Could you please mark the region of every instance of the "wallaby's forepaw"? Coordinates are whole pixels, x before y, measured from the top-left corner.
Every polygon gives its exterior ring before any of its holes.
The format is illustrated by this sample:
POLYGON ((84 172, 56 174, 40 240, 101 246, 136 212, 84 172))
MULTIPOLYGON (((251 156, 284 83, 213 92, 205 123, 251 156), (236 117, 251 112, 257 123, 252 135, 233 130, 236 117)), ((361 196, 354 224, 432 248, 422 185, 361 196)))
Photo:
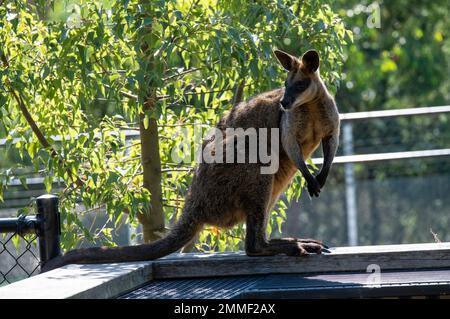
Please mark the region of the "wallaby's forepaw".
POLYGON ((321 191, 321 187, 319 183, 316 178, 314 178, 307 182, 307 186, 308 192, 311 197, 319 197, 320 191, 321 191))
POLYGON ((326 176, 320 173, 316 176, 316 179, 320 186, 320 188, 323 188, 325 184, 326 180, 326 176))

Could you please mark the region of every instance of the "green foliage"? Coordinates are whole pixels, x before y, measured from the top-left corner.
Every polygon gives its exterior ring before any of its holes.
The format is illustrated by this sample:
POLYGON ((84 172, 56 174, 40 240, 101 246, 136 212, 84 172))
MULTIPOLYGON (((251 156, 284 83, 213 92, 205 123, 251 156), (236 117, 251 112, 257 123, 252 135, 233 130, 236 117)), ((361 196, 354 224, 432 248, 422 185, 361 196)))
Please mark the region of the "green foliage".
MULTIPOLYGON (((412 1, 390 1, 378 2, 355 0, 353 1, 338 1, 334 5, 347 26, 354 31, 354 42, 347 47, 342 77, 343 83, 336 97, 340 111, 345 112, 447 105, 450 100, 450 38, 448 34, 450 23, 447 17, 450 11, 450 2, 443 0, 430 2, 412 1), (366 24, 369 17, 377 14, 381 17, 379 28, 371 28, 366 24), (374 7, 374 2, 380 6, 374 7)), ((443 115, 434 117, 408 117, 391 120, 380 120, 372 123, 369 130, 367 125, 356 125, 354 135, 363 138, 362 145, 356 145, 355 153, 362 153, 415 150, 447 148, 450 131, 448 117, 443 115), (371 148, 368 144, 370 140, 382 141, 388 136, 395 142, 383 145, 383 150, 371 148)), ((418 175, 430 172, 426 164, 419 170, 411 168, 418 175)), ((381 170, 375 174, 381 178, 387 175, 381 170)), ((400 171, 404 166, 402 162, 395 163, 400 171)))
MULTIPOLYGON (((73 1, 66 7, 63 1, 55 1, 53 9, 43 13, 40 6, 17 0, 0 8, 0 34, 1 52, 9 60, 9 66, 2 65, 0 69, 0 95, 1 131, 7 139, 7 150, 20 159, 10 168, 1 170, 0 190, 19 172, 33 167, 33 172, 44 176, 45 186, 49 192, 56 181, 64 187, 60 193, 64 225, 63 238, 64 248, 71 248, 86 240, 99 240, 104 244, 114 245, 108 227, 94 233, 81 224, 82 212, 75 212, 79 202, 87 209, 104 205, 112 221, 117 222, 125 210, 129 213, 129 222, 133 222, 137 212, 145 210, 151 195, 142 188, 142 172, 139 140, 126 141, 123 129, 135 129, 143 110, 143 103, 150 98, 156 101, 156 107, 145 113, 144 127, 152 117, 158 120, 163 178, 163 197, 167 220, 172 220, 179 214, 192 174, 190 169, 195 163, 174 163, 171 154, 174 147, 182 144, 182 135, 177 133, 180 127, 185 127, 191 139, 198 122, 206 127, 214 125, 223 112, 231 107, 234 92, 239 84, 245 79, 245 97, 280 86, 285 75, 272 56, 272 49, 280 48, 299 55, 308 48, 316 48, 322 55, 322 73, 326 82, 335 90, 342 58, 342 48, 352 35, 324 1, 307 2, 286 0, 249 2, 217 0, 87 1, 73 1), (52 156, 50 149, 43 148, 25 120, 12 91, 17 93, 59 156, 52 156)), ((239 249, 245 229, 240 226, 228 231, 208 230, 201 234, 198 248, 204 250, 239 249)), ((269 228, 280 231, 285 208, 282 204, 272 216, 269 228)), ((299 197, 302 183, 298 178, 287 194, 288 198, 299 197)))
POLYGON ((450 99, 450 80, 448 76, 450 69, 450 39, 448 32, 450 25, 448 17, 450 10, 450 3, 445 0, 429 1, 431 2, 401 0, 395 1, 383 1, 359 0, 345 1, 335 1, 333 6, 345 22, 347 27, 354 31, 354 42, 345 49, 346 61, 343 72, 343 82, 337 97, 341 112, 390 108, 400 108, 439 105, 447 104, 450 99), (379 14, 380 22, 379 28, 371 28, 366 24, 369 16, 379 14), (378 11, 372 5, 378 4, 378 11))

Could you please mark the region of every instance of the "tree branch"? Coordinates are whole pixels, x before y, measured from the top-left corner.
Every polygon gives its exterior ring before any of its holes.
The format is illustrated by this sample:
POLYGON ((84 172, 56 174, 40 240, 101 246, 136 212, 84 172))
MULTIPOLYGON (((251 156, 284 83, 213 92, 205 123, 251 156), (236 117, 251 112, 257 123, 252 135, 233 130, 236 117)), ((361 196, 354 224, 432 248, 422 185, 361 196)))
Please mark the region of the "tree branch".
MULTIPOLYGON (((65 164, 60 156, 44 135, 34 120, 23 100, 19 93, 16 92, 12 86, 8 82, 8 87, 9 91, 13 96, 17 103, 21 112, 42 146, 50 151, 50 155, 54 158, 61 164, 65 167, 65 164)), ((67 169, 68 174, 75 182, 78 186, 82 186, 84 184, 81 179, 77 176, 73 176, 72 171, 67 169)), ((0 58, 3 63, 5 67, 9 68, 9 64, 8 60, 2 51, 0 54, 0 58)))
POLYGON ((121 90, 120 93, 122 95, 125 97, 129 98, 130 99, 138 100, 138 96, 128 92, 124 91, 121 90))
POLYGON ((190 172, 194 169, 192 168, 165 168, 160 170, 162 171, 160 172, 190 172))
MULTIPOLYGON (((130 99, 138 100, 138 96, 129 92, 128 92, 121 90, 119 92, 121 95, 130 99)), ((103 83, 104 86, 109 89, 112 89, 110 85, 106 84, 103 83)))
MULTIPOLYGON (((223 89, 215 90, 196 92, 185 92, 179 95, 188 96, 199 95, 203 94, 220 93, 224 93, 224 92, 236 90, 235 88, 225 88, 223 89)), ((155 97, 157 98, 155 99, 160 100, 169 99, 173 97, 170 95, 160 95, 155 97)), ((242 86, 242 90, 246 87, 251 85, 249 84, 245 84, 245 82, 242 86)), ((181 106, 183 105, 179 104, 174 103, 168 106, 181 106)))
POLYGON ((243 96, 243 92, 245 85, 245 80, 242 80, 238 86, 237 86, 234 97, 233 101, 233 105, 236 105, 242 101, 243 96))
POLYGON ((295 13, 296 17, 298 18, 300 14, 300 12, 303 6, 304 2, 304 0, 299 0, 297 5, 297 9, 295 13))
MULTIPOLYGON (((41 131, 32 117, 24 103, 22 98, 18 95, 12 87, 8 83, 9 91, 13 96, 26 120, 30 126, 32 130, 37 137, 39 141, 44 148, 50 148, 52 156, 58 156, 55 150, 50 144, 41 131)), ((9 69, 9 63, 5 55, 1 53, 0 57, 5 67, 9 69)))
POLYGON ((169 76, 165 78, 163 78, 163 81, 168 81, 178 77, 181 76, 197 71, 201 69, 202 68, 192 68, 176 74, 169 76))

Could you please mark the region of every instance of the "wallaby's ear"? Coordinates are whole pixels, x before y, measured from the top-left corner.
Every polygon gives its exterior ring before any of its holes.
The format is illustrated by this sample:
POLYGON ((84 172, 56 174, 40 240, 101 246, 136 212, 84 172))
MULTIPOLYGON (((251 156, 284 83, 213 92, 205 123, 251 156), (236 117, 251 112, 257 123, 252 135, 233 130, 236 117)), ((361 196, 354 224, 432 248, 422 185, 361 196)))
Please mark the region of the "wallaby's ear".
POLYGON ((281 65, 288 71, 291 71, 294 66, 295 61, 295 57, 294 57, 287 53, 283 51, 277 49, 273 51, 281 65))
POLYGON ((320 58, 318 52, 315 50, 310 50, 303 54, 302 58, 302 62, 303 64, 309 72, 316 72, 319 67, 320 63, 320 58))

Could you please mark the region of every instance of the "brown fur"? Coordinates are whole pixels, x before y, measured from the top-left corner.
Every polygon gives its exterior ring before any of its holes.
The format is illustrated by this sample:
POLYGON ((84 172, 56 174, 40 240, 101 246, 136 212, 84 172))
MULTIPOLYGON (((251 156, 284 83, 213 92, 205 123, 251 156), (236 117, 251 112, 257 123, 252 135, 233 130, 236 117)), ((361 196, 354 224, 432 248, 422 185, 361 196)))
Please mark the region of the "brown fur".
MULTIPOLYGON (((269 213, 280 195, 292 180, 298 168, 306 179, 311 196, 317 196, 324 184, 337 146, 337 137, 339 133, 339 116, 333 99, 329 94, 315 69, 314 58, 318 59, 311 50, 300 60, 280 51, 275 51, 277 57, 289 72, 286 88, 278 89, 258 95, 247 102, 242 102, 234 106, 220 121, 217 126, 225 134, 225 128, 281 128, 281 143, 279 155, 279 169, 274 175, 260 174, 261 163, 228 164, 224 163, 200 163, 196 169, 186 200, 181 218, 166 237, 153 243, 135 246, 111 248, 92 248, 75 250, 46 264, 43 270, 48 270, 69 263, 89 263, 116 262, 155 259, 173 252, 183 247, 200 231, 205 224, 221 227, 231 227, 238 223, 247 222, 245 249, 248 255, 272 255, 282 253, 290 255, 301 255, 313 252, 319 253, 325 248, 320 242, 313 240, 305 240, 292 238, 267 240, 266 229, 269 213), (304 162, 323 141, 325 162, 321 171, 316 178, 309 173, 304 162), (289 85, 303 79, 309 79, 309 87, 297 96, 287 96, 289 85), (280 107, 280 100, 289 99, 293 101, 288 111, 280 107)), ((204 142, 203 147, 209 147, 215 152, 212 139, 204 142)), ((271 145, 268 145, 268 153, 271 154, 271 145)))

